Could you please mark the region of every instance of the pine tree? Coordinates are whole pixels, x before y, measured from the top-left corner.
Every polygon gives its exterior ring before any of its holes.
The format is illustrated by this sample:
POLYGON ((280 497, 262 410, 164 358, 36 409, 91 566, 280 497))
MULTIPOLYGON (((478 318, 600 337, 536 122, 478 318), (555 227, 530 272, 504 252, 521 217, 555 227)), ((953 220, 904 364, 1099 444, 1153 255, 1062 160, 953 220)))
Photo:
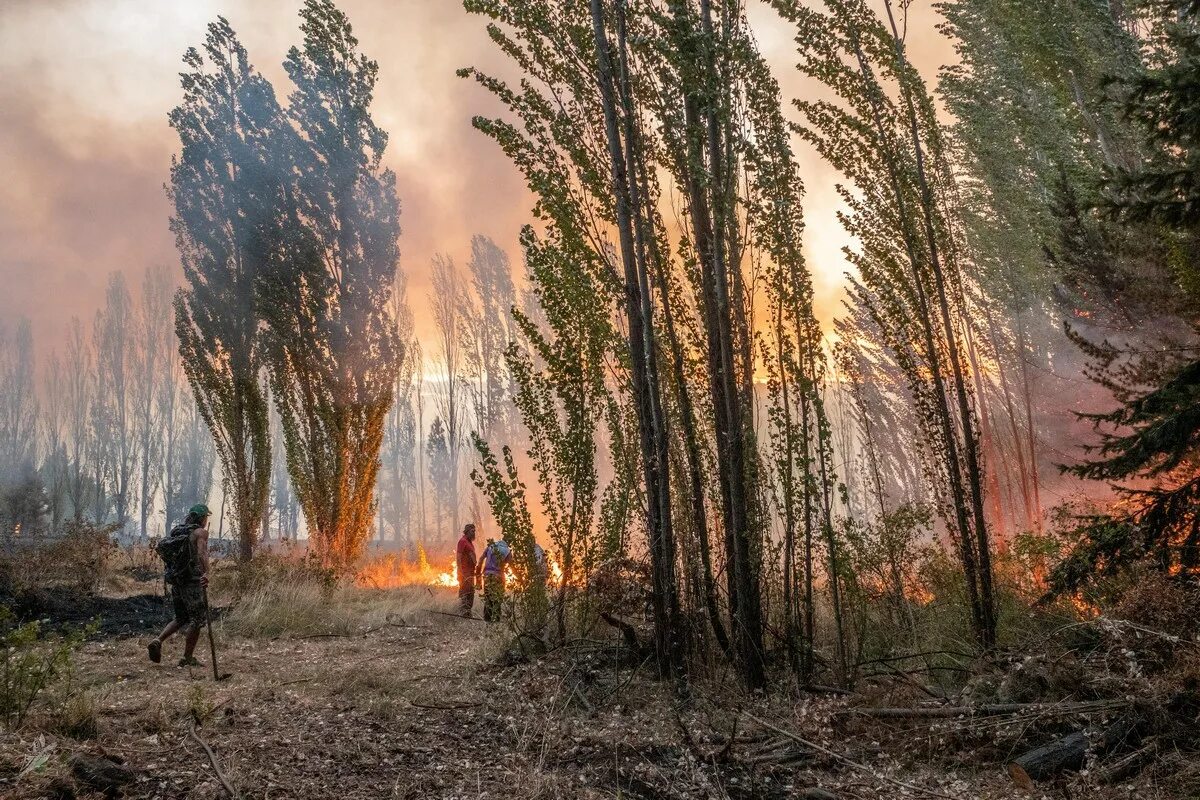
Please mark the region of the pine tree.
MULTIPOLYGON (((1098 344, 1075 338, 1093 358, 1092 375, 1111 391, 1119 404, 1112 412, 1087 415, 1102 431, 1099 459, 1073 467, 1070 471, 1082 477, 1116 483, 1126 500, 1117 511, 1078 519, 1074 549, 1053 569, 1050 580, 1052 592, 1077 591, 1099 575, 1112 574, 1144 560, 1165 572, 1187 577, 1200 574, 1200 503, 1200 360, 1196 360, 1194 346, 1139 355, 1105 342, 1098 344)), ((1176 253, 1195 254, 1200 211, 1200 165, 1193 146, 1200 134, 1200 90, 1200 41, 1196 8, 1171 9, 1166 31, 1171 57, 1162 65, 1127 82, 1126 115, 1140 125, 1152 158, 1138 168, 1118 172, 1109 184, 1108 211, 1125 225, 1154 224, 1166 227, 1176 253)), ((1194 328, 1200 277, 1194 257, 1175 258, 1175 290, 1185 301, 1194 328)))

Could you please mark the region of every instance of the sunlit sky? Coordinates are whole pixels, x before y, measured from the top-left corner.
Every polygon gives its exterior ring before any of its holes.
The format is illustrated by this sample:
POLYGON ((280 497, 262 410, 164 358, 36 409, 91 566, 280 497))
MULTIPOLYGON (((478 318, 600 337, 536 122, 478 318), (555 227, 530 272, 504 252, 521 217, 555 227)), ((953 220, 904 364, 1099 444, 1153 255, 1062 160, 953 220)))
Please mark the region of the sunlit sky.
MULTIPOLYGON (((110 272, 123 269, 135 284, 146 266, 165 264, 178 271, 163 186, 177 141, 166 114, 181 98, 178 77, 182 52, 203 41, 206 24, 220 14, 228 17, 256 64, 285 98, 289 87, 281 63, 288 47, 299 40, 296 0, 0 0, 0 323, 26 316, 33 321, 36 347, 43 353, 60 345, 73 314, 90 323, 110 272)), ((391 136, 385 161, 397 174, 402 205, 401 266, 407 277, 419 335, 429 335, 429 262, 434 253, 446 253, 465 265, 472 233, 490 235, 520 263, 515 239, 533 204, 520 176, 494 144, 470 126, 472 115, 497 113, 497 105, 477 84, 456 77, 455 69, 469 65, 503 73, 508 67, 484 34, 484 20, 466 14, 457 0, 341 0, 364 52, 381 64, 374 115, 391 136)), ((836 314, 844 266, 840 250, 846 241, 836 222, 835 174, 809 150, 798 148, 806 187, 806 245, 818 293, 818 316, 826 323, 836 314)), ((750 22, 789 99, 814 90, 795 74, 790 29, 763 4, 752 0, 750 22)), ((934 31, 937 18, 926 0, 912 6, 909 45, 915 62, 930 76, 953 55, 950 45, 934 31)))

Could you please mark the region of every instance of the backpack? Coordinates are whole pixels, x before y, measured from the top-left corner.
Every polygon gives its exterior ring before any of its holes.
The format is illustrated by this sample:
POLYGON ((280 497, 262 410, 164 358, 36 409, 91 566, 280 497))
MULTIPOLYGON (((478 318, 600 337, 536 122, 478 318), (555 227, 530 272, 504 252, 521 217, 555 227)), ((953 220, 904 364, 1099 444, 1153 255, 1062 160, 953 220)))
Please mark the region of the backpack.
POLYGON ((169 536, 160 541, 155 548, 157 553, 164 563, 164 577, 169 584, 178 584, 190 580, 194 571, 194 550, 191 535, 198 525, 177 525, 171 532, 169 536))
POLYGON ((490 539, 484 554, 484 564, 485 574, 501 574, 504 566, 511 553, 511 549, 507 542, 502 540, 498 542, 490 539))

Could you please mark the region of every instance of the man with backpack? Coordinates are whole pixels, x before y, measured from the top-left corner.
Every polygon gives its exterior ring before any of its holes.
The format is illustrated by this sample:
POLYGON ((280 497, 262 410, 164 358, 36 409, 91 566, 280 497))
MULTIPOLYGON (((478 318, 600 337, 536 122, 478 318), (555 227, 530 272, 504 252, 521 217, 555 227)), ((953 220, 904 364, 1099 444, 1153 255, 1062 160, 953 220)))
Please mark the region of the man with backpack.
POLYGON ((489 539, 480 563, 483 575, 484 606, 483 619, 487 622, 500 622, 505 589, 505 570, 512 553, 510 545, 503 538, 498 542, 489 539))
POLYGON ((149 658, 154 663, 160 663, 163 642, 177 631, 186 628, 184 654, 178 666, 199 666, 200 662, 192 655, 207 617, 206 591, 209 567, 207 522, 211 514, 207 506, 202 503, 192 506, 184 522, 174 527, 169 536, 161 541, 156 548, 165 565, 165 581, 170 591, 175 617, 148 646, 149 658))

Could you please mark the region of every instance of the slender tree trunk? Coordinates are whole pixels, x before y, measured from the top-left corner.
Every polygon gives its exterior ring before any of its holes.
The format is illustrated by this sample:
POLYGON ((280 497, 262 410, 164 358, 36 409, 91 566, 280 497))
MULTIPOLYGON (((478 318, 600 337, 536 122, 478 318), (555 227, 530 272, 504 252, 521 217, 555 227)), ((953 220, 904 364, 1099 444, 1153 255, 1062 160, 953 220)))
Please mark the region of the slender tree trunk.
MULTIPOLYGON (((938 242, 933 220, 935 202, 925 168, 925 157, 915 107, 910 93, 903 91, 914 152, 918 184, 920 189, 925 233, 928 243, 931 272, 934 278, 938 305, 946 338, 963 438, 978 559, 978 593, 982 620, 978 633, 983 649, 991 649, 996 643, 996 621, 989 537, 984 511, 982 481, 982 467, 978 453, 978 439, 975 431, 973 411, 968 399, 960 348, 948 299, 947 283, 938 251, 938 242)), ((898 61, 907 65, 902 42, 897 30, 890 0, 885 0, 885 6, 892 29, 893 43, 898 61)))
MULTIPOLYGON (((674 381, 677 387, 689 485, 689 496, 702 568, 701 584, 706 610, 718 644, 727 656, 731 654, 731 645, 721 618, 712 564, 710 539, 706 510, 703 468, 696 426, 695 412, 685 373, 685 359, 676 329, 668 282, 656 241, 650 236, 650 262, 653 267, 662 305, 665 331, 671 354, 671 363, 674 381)), ((648 185, 644 160, 638 160, 638 171, 643 186, 648 185)))
MULTIPOLYGON (((652 317, 646 314, 649 302, 645 277, 637 262, 627 157, 624 151, 632 142, 622 143, 618 119, 614 72, 601 0, 590 0, 600 88, 614 196, 621 257, 623 262, 634 398, 638 414, 644 478, 647 497, 647 524, 652 562, 656 649, 660 672, 665 675, 683 676, 682 644, 677 626, 677 602, 672 563, 663 563, 664 547, 670 540, 670 504, 663 502, 669 482, 664 436, 660 435, 661 408, 657 407, 654 382, 652 317)), ((623 8, 618 0, 618 13, 623 8)))
MULTIPOLYGON (((986 317, 993 349, 997 355, 997 369, 1011 435, 1016 455, 1015 459, 1020 483, 1024 513, 1028 530, 1035 530, 1035 516, 1033 501, 1033 492, 1023 442, 1023 437, 1019 429, 1012 393, 1005 367, 1000 358, 1000 343, 994 317, 990 309, 985 309, 986 317)), ((1023 355, 1018 342, 1018 357, 1023 359, 1023 355)))
POLYGON ((1018 337, 1026 434, 1027 444, 1026 448, 1029 460, 1029 473, 1032 499, 1034 530, 1040 533, 1043 527, 1043 511, 1040 499, 1040 479, 1033 412, 1033 391, 1029 376, 1029 369, 1027 352, 1029 348, 1029 341, 1022 321, 1018 319, 1018 337))
POLYGON ((775 322, 780 389, 780 403, 783 415, 783 435, 784 443, 782 485, 784 512, 784 529, 783 600, 785 615, 786 644, 792 669, 800 683, 808 682, 803 672, 796 640, 798 634, 795 604, 795 474, 796 447, 791 411, 790 385, 788 378, 788 366, 785 360, 785 335, 783 321, 784 294, 782 285, 776 290, 779 296, 775 322))
POLYGON ((852 42, 861 74, 873 91, 870 97, 872 120, 878 135, 883 159, 900 218, 903 242, 913 275, 913 286, 917 299, 917 311, 922 331, 926 362, 929 366, 938 423, 943 440, 943 457, 951 494, 950 498, 957 527, 957 543, 964 570, 965 583, 975 631, 982 643, 988 627, 980 598, 975 546, 959 460, 957 437, 950 412, 939 352, 934 339, 931 308, 926 291, 915 236, 906 223, 911 219, 893 155, 888 148, 890 144, 876 92, 881 91, 857 38, 857 31, 852 31, 852 42))

